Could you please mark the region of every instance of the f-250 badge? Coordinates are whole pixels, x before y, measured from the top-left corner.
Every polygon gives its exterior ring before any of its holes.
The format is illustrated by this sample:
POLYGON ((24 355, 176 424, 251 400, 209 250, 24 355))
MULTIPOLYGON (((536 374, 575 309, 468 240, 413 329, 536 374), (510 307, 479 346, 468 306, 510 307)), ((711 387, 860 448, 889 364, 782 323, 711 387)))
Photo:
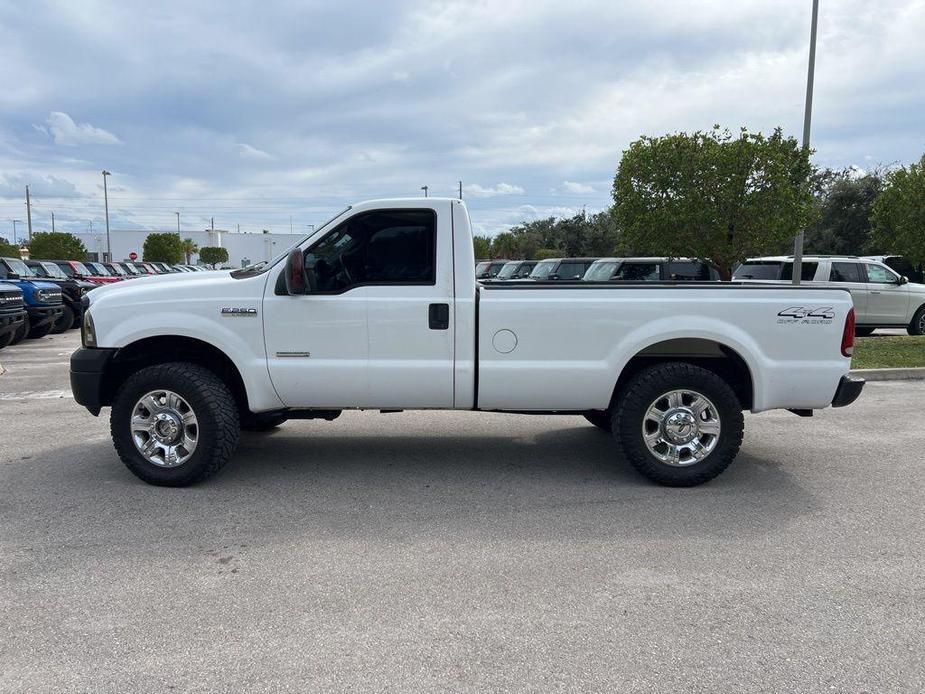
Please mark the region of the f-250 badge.
POLYGON ((224 307, 220 309, 223 316, 244 317, 251 317, 257 315, 257 309, 252 307, 224 307))
POLYGON ((815 307, 793 306, 778 312, 777 324, 828 324, 833 321, 835 314, 833 307, 815 307))

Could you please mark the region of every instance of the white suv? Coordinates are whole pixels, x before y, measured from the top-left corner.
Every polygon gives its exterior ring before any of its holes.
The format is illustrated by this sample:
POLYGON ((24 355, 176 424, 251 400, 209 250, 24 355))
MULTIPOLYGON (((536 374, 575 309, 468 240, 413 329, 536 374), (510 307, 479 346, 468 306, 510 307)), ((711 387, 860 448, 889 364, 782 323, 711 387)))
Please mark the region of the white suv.
MULTIPOLYGON (((925 335, 925 284, 910 283, 906 277, 900 275, 883 263, 873 259, 848 256, 824 256, 810 255, 803 258, 801 277, 803 283, 808 285, 845 288, 851 293, 855 307, 858 335, 869 335, 875 328, 906 328, 910 335, 925 335)), ((735 270, 732 280, 784 283, 792 282, 793 256, 774 256, 748 259, 735 270)))

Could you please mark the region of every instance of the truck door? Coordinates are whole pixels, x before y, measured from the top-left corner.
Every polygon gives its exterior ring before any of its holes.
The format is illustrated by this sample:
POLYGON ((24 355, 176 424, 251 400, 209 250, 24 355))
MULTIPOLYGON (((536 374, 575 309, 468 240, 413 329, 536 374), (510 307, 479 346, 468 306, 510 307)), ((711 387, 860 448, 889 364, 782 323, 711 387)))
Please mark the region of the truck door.
POLYGON ((364 223, 371 231, 366 256, 366 277, 368 296, 369 362, 369 398, 371 406, 382 408, 451 408, 454 404, 454 343, 455 331, 453 245, 450 202, 436 202, 433 209, 387 209, 370 212, 364 223))

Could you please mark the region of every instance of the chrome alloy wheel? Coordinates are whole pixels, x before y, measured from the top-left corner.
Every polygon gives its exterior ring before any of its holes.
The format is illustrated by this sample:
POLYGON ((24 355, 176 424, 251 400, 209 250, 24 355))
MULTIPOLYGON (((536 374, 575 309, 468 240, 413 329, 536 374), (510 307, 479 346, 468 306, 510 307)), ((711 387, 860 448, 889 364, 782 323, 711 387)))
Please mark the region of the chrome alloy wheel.
POLYGON ((188 403, 176 393, 168 390, 156 390, 148 393, 139 399, 132 411, 131 426, 132 439, 139 453, 149 462, 160 467, 177 467, 189 460, 196 448, 199 434, 198 421, 194 412, 188 403))
POLYGON ((717 445, 721 429, 721 424, 718 411, 711 401, 701 394, 690 390, 673 390, 660 396, 649 406, 643 419, 642 432, 647 449, 661 462, 675 466, 686 466, 696 464, 708 456, 717 445))

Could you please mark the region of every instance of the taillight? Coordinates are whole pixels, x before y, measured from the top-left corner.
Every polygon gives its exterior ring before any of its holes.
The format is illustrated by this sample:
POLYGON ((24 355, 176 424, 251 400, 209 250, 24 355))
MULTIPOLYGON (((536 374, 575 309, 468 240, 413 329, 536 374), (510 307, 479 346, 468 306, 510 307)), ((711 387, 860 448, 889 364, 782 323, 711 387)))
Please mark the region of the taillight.
POLYGON ((855 329, 856 325, 855 312, 853 306, 849 311, 846 317, 841 345, 841 352, 843 356, 849 357, 853 356, 855 337, 855 329))

